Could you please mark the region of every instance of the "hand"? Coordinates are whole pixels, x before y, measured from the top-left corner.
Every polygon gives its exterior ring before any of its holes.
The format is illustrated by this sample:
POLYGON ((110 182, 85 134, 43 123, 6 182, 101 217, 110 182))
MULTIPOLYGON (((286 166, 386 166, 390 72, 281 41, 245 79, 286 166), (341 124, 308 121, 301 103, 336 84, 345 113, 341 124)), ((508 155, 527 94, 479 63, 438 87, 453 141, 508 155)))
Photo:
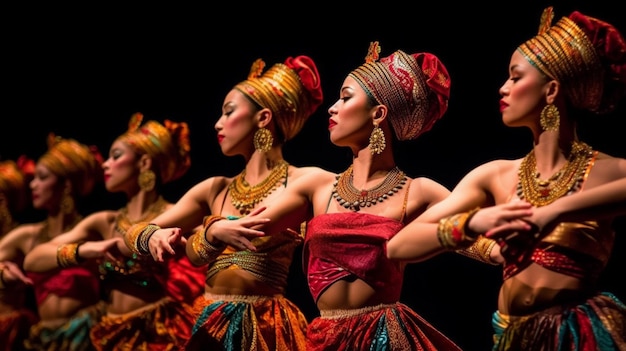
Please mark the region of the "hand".
POLYGON ((18 265, 11 261, 4 261, 1 263, 2 267, 2 279, 7 285, 17 281, 19 281, 27 285, 32 285, 33 281, 25 275, 18 265))
POLYGON ((182 229, 175 227, 171 228, 162 228, 154 232, 151 236, 148 242, 148 247, 153 258, 156 262, 164 262, 164 254, 168 253, 175 256, 174 246, 180 245, 184 246, 186 239, 182 234, 182 229))
POLYGON ((471 218, 468 224, 468 228, 475 233, 486 233, 486 237, 495 236, 491 239, 497 239, 496 233, 500 233, 504 231, 521 230, 529 230, 530 228, 527 220, 533 213, 532 205, 524 201, 513 201, 508 203, 482 208, 471 218))
POLYGON ((209 231, 210 237, 218 240, 239 250, 245 250, 256 251, 256 247, 251 242, 252 239, 266 235, 263 231, 257 230, 252 228, 258 228, 271 221, 269 218, 258 217, 267 207, 261 207, 256 209, 246 216, 235 220, 222 220, 215 222, 210 226, 209 231))

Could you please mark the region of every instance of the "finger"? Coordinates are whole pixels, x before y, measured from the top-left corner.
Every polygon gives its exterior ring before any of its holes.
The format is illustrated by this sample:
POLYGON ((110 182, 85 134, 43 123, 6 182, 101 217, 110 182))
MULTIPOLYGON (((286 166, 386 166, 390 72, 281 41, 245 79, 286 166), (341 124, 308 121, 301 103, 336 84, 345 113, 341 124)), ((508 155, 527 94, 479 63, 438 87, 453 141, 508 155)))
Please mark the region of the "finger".
POLYGON ((247 217, 254 216, 258 215, 259 214, 268 208, 266 207, 268 206, 262 206, 258 208, 253 210, 247 217))

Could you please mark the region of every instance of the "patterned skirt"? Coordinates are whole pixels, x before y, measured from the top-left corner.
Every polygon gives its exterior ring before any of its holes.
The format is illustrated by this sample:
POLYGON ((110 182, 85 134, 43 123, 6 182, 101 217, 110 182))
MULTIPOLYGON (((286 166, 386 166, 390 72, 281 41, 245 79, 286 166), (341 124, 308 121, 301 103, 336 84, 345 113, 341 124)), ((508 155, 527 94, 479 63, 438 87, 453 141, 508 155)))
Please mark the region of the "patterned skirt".
POLYGON ((539 351, 574 350, 596 351, 617 350, 626 351, 626 306, 615 295, 608 293, 600 293, 577 305, 553 307, 527 316, 517 317, 512 321, 510 317, 495 311, 491 322, 494 329, 494 351, 535 350, 539 351))
POLYGON ((394 304, 387 304, 351 310, 323 310, 320 317, 316 318, 310 323, 307 334, 307 350, 313 351, 324 350, 351 351, 356 350, 386 351, 393 350, 401 351, 418 350, 444 350, 448 351, 461 350, 458 346, 407 306, 399 302, 394 304))
POLYGON ((119 315, 107 314, 102 317, 100 322, 92 328, 90 336, 93 343, 98 351, 111 350, 153 351, 178 350, 189 337, 193 323, 193 311, 191 306, 168 298, 165 298, 155 303, 126 314, 119 315))
POLYGON ((95 350, 91 342, 89 335, 91 329, 97 322, 104 312, 104 303, 98 303, 80 310, 70 319, 60 326, 52 328, 41 322, 32 326, 30 330, 30 336, 25 342, 25 350, 31 350, 64 351, 91 351, 95 350))
POLYGON ((0 350, 13 351, 26 350, 23 344, 25 339, 28 337, 30 329, 38 320, 38 318, 35 312, 29 309, 22 309, 0 315, 0 350))
POLYGON ((234 351, 247 350, 266 351, 275 350, 296 351, 305 350, 306 344, 305 340, 307 324, 306 318, 296 305, 283 296, 250 296, 206 294, 195 300, 194 307, 197 317, 191 337, 185 346, 185 350, 223 350, 234 351))

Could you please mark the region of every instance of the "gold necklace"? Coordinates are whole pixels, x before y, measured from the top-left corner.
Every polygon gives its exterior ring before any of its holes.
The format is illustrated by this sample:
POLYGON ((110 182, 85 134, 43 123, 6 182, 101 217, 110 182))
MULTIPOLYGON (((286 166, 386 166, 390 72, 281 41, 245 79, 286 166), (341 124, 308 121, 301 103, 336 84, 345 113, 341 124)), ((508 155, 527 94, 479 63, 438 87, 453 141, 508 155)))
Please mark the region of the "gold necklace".
POLYGON ((270 174, 262 181, 259 184, 252 186, 245 180, 246 173, 245 168, 229 185, 228 189, 230 193, 231 202, 236 209, 239 210, 242 215, 246 215, 260 202, 275 190, 282 181, 287 178, 288 168, 289 164, 285 160, 281 160, 270 172, 270 174))
POLYGON ((336 176, 336 181, 333 186, 332 196, 345 208, 357 212, 362 207, 369 207, 385 201, 389 197, 398 192, 406 183, 407 177, 403 171, 396 167, 389 171, 382 182, 373 188, 360 190, 354 187, 353 182, 353 166, 351 165, 346 171, 336 176))
POLYGON ((115 225, 115 229, 119 234, 125 235, 126 231, 134 224, 140 222, 149 221, 153 219, 163 212, 165 207, 169 203, 160 195, 157 200, 149 206, 144 215, 138 220, 132 221, 128 218, 128 207, 126 206, 119 210, 116 218, 115 225))
POLYGON ((547 180, 543 180, 539 178, 539 174, 536 169, 536 161, 534 151, 531 151, 522 161, 518 174, 517 196, 521 199, 525 199, 535 206, 544 206, 565 195, 573 193, 579 189, 583 182, 587 173, 588 168, 593 158, 595 153, 591 147, 583 142, 576 141, 572 143, 570 153, 567 161, 561 169, 547 180))

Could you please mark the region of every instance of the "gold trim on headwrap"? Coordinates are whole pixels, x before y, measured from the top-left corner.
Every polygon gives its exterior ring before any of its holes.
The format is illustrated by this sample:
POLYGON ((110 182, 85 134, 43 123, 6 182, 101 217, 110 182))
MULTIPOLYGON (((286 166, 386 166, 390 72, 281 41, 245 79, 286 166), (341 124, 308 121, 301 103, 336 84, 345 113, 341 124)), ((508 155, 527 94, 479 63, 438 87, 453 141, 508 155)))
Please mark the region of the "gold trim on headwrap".
POLYGON ((147 154, 152 158, 159 173, 160 182, 164 184, 174 180, 183 175, 190 168, 190 154, 189 132, 186 122, 177 123, 167 120, 162 124, 153 120, 149 120, 142 124, 143 118, 143 113, 135 113, 130 118, 128 130, 116 139, 130 145, 138 154, 147 154))
POLYGON ((447 107, 447 103, 450 81, 447 72, 425 72, 417 61, 416 57, 399 50, 377 62, 380 49, 378 42, 371 42, 365 63, 351 72, 349 76, 353 77, 369 95, 373 97, 377 102, 388 107, 391 124, 398 140, 408 140, 417 138, 420 134, 430 129, 434 120, 439 119, 447 107), (428 80, 441 86, 441 91, 448 90, 442 100, 434 94, 440 93, 434 91, 428 84, 428 80), (444 106, 433 106, 443 103, 444 106))
POLYGON ((300 131, 311 113, 306 95, 300 78, 296 72, 281 62, 274 65, 262 75, 261 74, 265 66, 265 62, 261 59, 257 59, 252 65, 247 80, 238 83, 235 87, 263 108, 269 108, 273 112, 276 123, 284 135, 284 141, 290 140, 300 131))
POLYGON ((38 159, 38 163, 42 164, 53 173, 61 177, 69 179, 71 181, 74 194, 81 196, 85 196, 91 192, 96 182, 100 180, 103 172, 101 167, 102 163, 101 155, 94 146, 89 147, 73 139, 66 139, 58 137, 51 133, 48 137, 48 151, 38 159))
POLYGON ((596 112, 600 106, 603 92, 604 72, 600 59, 592 43, 583 30, 570 19, 566 17, 561 18, 555 25, 550 26, 554 15, 551 7, 547 7, 542 14, 538 34, 520 45, 518 49, 532 65, 548 77, 558 80, 562 85, 574 107, 596 112))

